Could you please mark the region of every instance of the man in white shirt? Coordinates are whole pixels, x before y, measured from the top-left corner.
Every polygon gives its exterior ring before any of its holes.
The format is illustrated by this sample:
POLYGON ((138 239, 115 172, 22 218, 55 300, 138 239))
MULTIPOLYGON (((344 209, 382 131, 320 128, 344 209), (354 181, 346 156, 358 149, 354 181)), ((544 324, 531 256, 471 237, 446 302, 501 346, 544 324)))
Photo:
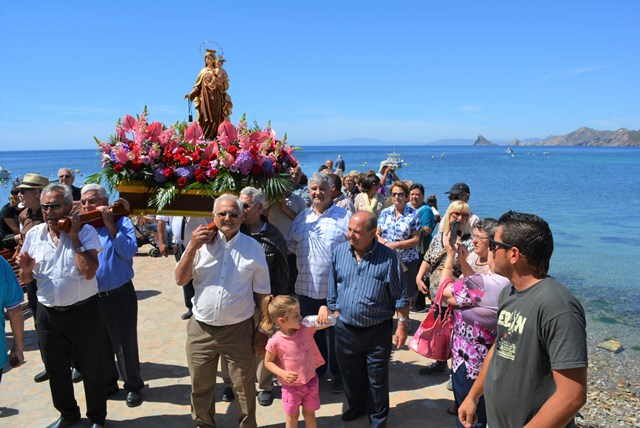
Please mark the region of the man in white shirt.
POLYGON ((98 252, 102 250, 97 231, 90 225, 81 225, 77 217, 69 217, 69 228, 64 230, 59 227, 58 221, 68 216, 71 211, 73 201, 70 187, 62 184, 50 184, 41 191, 41 206, 45 223, 34 226, 26 234, 17 262, 21 270, 21 279, 25 282, 37 280, 38 319, 36 329, 46 369, 50 377, 50 387, 53 404, 62 416, 48 428, 64 428, 74 424, 80 420, 80 410, 75 399, 69 364, 71 354, 78 363, 78 369, 83 373, 87 407, 87 416, 92 423, 91 428, 103 427, 106 419, 106 394, 102 360, 102 344, 100 312, 97 299, 98 285, 95 276, 98 266, 98 252))
POLYGON ((215 411, 215 382, 219 357, 227 361, 234 391, 238 400, 239 428, 256 428, 255 354, 264 352, 267 336, 257 331, 254 315, 268 297, 270 290, 269 273, 264 250, 256 240, 239 232, 243 217, 243 207, 236 196, 225 194, 216 199, 213 212, 216 232, 200 225, 193 233, 190 242, 176 268, 176 283, 183 286, 192 280, 195 292, 193 300, 193 316, 188 323, 186 348, 192 385, 191 400, 193 421, 200 427, 216 427, 213 417, 215 411))

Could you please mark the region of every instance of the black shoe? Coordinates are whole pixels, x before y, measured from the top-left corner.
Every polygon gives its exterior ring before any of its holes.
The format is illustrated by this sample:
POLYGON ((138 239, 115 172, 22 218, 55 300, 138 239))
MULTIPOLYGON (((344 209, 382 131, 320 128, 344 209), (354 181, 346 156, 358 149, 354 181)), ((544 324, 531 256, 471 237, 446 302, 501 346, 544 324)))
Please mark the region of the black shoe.
POLYGON ((341 416, 341 420, 345 422, 350 422, 355 420, 364 415, 363 411, 350 408, 341 416))
POLYGON ((41 372, 34 376, 34 382, 39 383, 49 380, 49 376, 47 371, 45 370, 41 372))
POLYGON ((89 427, 92 428, 104 428, 106 425, 106 423, 101 424, 97 423, 91 423, 93 424, 89 427))
POLYGON ((235 396, 231 387, 225 387, 222 394, 221 399, 222 401, 226 402, 230 402, 234 400, 235 398, 235 396))
POLYGON ((133 391, 129 391, 126 396, 126 405, 129 407, 136 407, 142 404, 142 397, 140 393, 133 391))
POLYGON ((274 398, 272 392, 268 391, 259 391, 257 395, 257 399, 258 403, 262 406, 268 406, 272 405, 274 398))
POLYGON ((454 403, 454 405, 447 408, 446 411, 449 415, 456 416, 458 416, 458 408, 454 403))
POLYGON ((58 420, 51 424, 46 427, 49 428, 65 428, 70 427, 76 424, 76 423, 80 421, 80 417, 79 417, 72 419, 65 419, 61 417, 58 420))
POLYGON ((181 319, 183 320, 187 320, 191 318, 193 314, 191 309, 190 308, 187 312, 181 315, 181 319))
POLYGON ((332 384, 331 391, 336 394, 339 394, 344 392, 344 387, 343 382, 341 378, 337 378, 333 380, 332 384))
POLYGON ((436 374, 443 374, 448 373, 448 367, 446 361, 436 361, 419 370, 419 374, 422 376, 426 376, 436 374))
POLYGON ((75 368, 72 368, 72 381, 73 383, 77 383, 82 382, 83 378, 81 373, 75 368))

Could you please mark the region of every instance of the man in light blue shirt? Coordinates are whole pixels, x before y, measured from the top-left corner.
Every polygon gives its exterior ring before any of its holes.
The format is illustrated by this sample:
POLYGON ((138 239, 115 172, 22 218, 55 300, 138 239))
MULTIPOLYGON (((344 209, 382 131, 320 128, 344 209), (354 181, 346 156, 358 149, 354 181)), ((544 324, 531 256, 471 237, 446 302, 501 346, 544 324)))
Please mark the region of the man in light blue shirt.
POLYGON ((0 309, 6 308, 14 338, 12 348, 8 359, 7 352, 5 329, 5 322, 0 323, 0 382, 2 377, 2 370, 8 362, 14 367, 21 365, 24 361, 23 347, 24 323, 21 305, 24 299, 22 290, 13 270, 9 264, 4 258, 0 257, 0 309))
POLYGON ((133 223, 125 216, 116 219, 108 206, 108 197, 105 188, 95 183, 83 186, 80 200, 83 212, 98 210, 102 213, 102 225, 96 227, 103 250, 99 255, 99 265, 96 275, 98 283, 98 299, 102 321, 103 347, 103 361, 107 395, 115 394, 119 389, 118 384, 119 372, 122 376, 126 393, 126 404, 130 407, 138 406, 142 403, 141 390, 144 386, 140 373, 139 353, 137 335, 137 318, 138 308, 137 297, 132 281, 134 276, 133 259, 137 251, 137 243, 133 223), (114 357, 114 353, 117 358, 117 369, 114 357))

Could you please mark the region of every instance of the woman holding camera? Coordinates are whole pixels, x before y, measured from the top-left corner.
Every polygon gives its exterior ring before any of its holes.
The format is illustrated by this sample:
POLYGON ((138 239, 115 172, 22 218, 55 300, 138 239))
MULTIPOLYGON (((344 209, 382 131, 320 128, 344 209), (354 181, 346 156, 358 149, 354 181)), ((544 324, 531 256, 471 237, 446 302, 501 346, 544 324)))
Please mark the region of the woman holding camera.
MULTIPOLYGON (((444 245, 444 235, 450 236, 454 223, 457 229, 456 233, 460 239, 460 243, 470 251, 473 246, 471 236, 467 234, 462 235, 469 218, 470 208, 468 204, 457 199, 450 204, 443 218, 440 228, 440 232, 434 236, 421 264, 417 273, 416 281, 418 289, 425 294, 429 293, 431 299, 436 296, 440 280, 440 276, 444 266, 443 263, 447 254, 444 245), (426 276, 429 280, 424 282, 426 276)), ((446 373, 448 369, 446 361, 437 361, 419 370, 419 373, 424 376, 440 373, 446 373)), ((456 254, 453 261, 453 273, 456 278, 460 276, 462 271, 456 254)))

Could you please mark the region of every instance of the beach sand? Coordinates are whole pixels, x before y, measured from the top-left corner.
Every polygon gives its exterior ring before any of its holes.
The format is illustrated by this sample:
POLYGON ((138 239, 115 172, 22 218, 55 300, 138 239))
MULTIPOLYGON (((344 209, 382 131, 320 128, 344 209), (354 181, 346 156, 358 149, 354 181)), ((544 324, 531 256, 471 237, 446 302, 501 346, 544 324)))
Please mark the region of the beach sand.
MULTIPOLYGON (((148 246, 144 246, 134 260, 135 275, 134 282, 139 301, 138 328, 142 376, 147 386, 143 391, 144 403, 137 408, 128 408, 124 402, 125 395, 122 390, 108 401, 107 427, 190 427, 195 425, 191 421, 189 400, 190 382, 185 355, 186 321, 179 319, 184 310, 182 290, 173 281, 174 258, 152 258, 147 256, 148 246)), ((445 388, 449 376, 443 375, 421 377, 417 370, 430 361, 405 348, 393 352, 390 365, 391 408, 388 427, 412 427, 425 426, 455 426, 454 417, 446 414, 446 408, 452 405, 453 394, 445 388)), ((33 377, 43 369, 35 337, 33 320, 30 316, 25 322, 25 365, 4 373, 0 387, 0 427, 43 427, 55 421, 59 416, 52 405, 48 382, 34 384, 33 377)), ((330 384, 326 378, 321 380, 321 409, 316 413, 319 427, 344 427, 361 428, 369 425, 365 417, 345 425, 339 417, 347 408, 344 394, 332 394, 330 384)), ((260 427, 283 427, 285 419, 279 389, 275 387, 276 399, 270 407, 257 406, 257 420, 260 427)), ((219 428, 237 427, 235 403, 217 401, 216 406, 216 421, 219 428)), ((84 415, 86 407, 82 384, 75 384, 75 395, 83 415, 83 422, 77 426, 89 426, 89 421, 84 415)), ((218 400, 223 389, 220 377, 218 377, 218 400)), ((417 328, 419 321, 413 321, 411 332, 417 328)), ((421 319, 424 315, 412 314, 412 318, 421 319)))

